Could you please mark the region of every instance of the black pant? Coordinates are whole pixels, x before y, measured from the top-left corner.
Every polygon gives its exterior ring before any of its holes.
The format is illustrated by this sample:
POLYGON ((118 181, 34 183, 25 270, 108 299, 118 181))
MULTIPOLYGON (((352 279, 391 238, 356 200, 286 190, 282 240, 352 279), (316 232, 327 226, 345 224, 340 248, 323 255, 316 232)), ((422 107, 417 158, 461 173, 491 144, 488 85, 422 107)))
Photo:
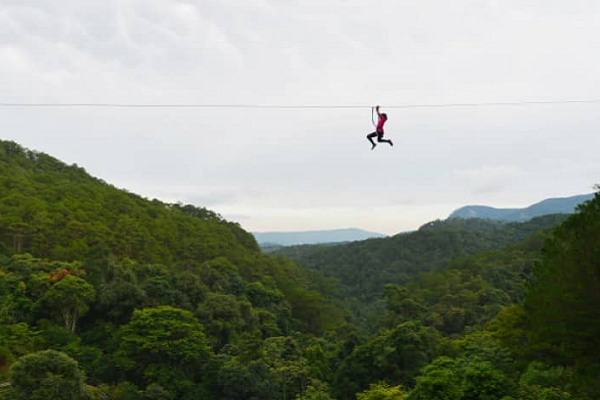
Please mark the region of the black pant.
POLYGON ((384 132, 379 132, 375 131, 367 135, 367 139, 370 141, 373 146, 375 146, 375 144, 372 138, 376 137, 377 135, 377 141, 380 142, 385 142, 391 145, 391 141, 389 140, 383 139, 384 132))

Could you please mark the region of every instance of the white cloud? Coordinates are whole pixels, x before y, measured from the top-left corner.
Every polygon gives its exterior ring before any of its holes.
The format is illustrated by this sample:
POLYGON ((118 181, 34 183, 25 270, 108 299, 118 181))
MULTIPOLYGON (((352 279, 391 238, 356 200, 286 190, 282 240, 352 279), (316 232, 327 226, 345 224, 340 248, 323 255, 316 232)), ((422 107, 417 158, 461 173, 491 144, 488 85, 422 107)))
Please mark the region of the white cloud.
MULTIPOLYGON (((294 104, 369 104, 396 105, 426 103, 596 98, 600 82, 600 2, 580 0, 570 1, 415 1, 231 0, 108 0, 88 3, 75 0, 3 0, 0 4, 0 82, 2 102, 118 102, 294 104)), ((106 180, 150 196, 210 203, 220 212, 246 216, 256 230, 296 227, 359 226, 375 230, 411 229, 430 218, 442 216, 475 198, 493 205, 526 204, 557 192, 562 195, 588 192, 598 163, 598 104, 507 108, 390 109, 386 135, 396 141, 393 149, 380 145, 372 152, 364 136, 371 131, 370 110, 280 110, 158 109, 154 110, 0 109, 0 131, 4 137, 78 164, 106 180)))

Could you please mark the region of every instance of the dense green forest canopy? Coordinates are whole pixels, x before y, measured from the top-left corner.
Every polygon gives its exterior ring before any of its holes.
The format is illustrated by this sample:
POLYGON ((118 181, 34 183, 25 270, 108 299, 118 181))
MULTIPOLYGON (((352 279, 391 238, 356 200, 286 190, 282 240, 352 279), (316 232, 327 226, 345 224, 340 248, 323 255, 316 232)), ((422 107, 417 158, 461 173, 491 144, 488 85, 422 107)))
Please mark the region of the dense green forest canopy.
POLYGON ((539 230, 554 226, 565 219, 566 215, 550 215, 536 218, 524 223, 503 223, 498 221, 471 219, 452 219, 444 221, 435 221, 424 225, 418 231, 399 234, 389 238, 373 239, 337 245, 310 245, 286 247, 271 253, 292 259, 304 267, 322 272, 327 276, 332 276, 338 278, 349 297, 355 297, 361 302, 369 302, 381 296, 383 286, 388 283, 404 284, 408 282, 416 275, 423 272, 440 270, 453 260, 469 257, 482 252, 499 249, 526 239, 539 230))
POLYGON ((69 166, 46 154, 27 150, 12 142, 0 141, 0 186, 1 190, 0 215, 0 247, 3 251, 28 252, 41 257, 69 261, 79 259, 91 249, 104 245, 117 257, 126 258, 149 263, 181 263, 202 261, 224 255, 230 256, 242 253, 241 249, 254 250, 258 248, 253 236, 234 223, 227 222, 217 214, 209 210, 188 205, 162 203, 157 200, 149 201, 139 196, 114 187, 90 176, 81 168, 75 165, 69 166))
MULTIPOLYGON (((38 349, 52 349, 64 351, 78 360, 93 381, 119 384, 122 380, 141 387, 159 380, 151 377, 150 369, 169 365, 167 359, 138 358, 136 351, 156 353, 145 346, 122 348, 128 342, 127 328, 138 315, 154 315, 154 321, 165 315, 165 321, 188 320, 193 327, 189 332, 192 342, 203 336, 208 347, 202 353, 204 369, 224 358, 215 358, 215 353, 243 340, 259 343, 271 337, 287 337, 295 332, 312 335, 334 328, 343 322, 342 311, 327 302, 316 288, 329 286, 328 281, 301 269, 291 261, 263 256, 251 234, 209 210, 188 205, 170 204, 142 198, 94 178, 77 166, 68 166, 48 155, 25 149, 13 142, 0 141, 0 373, 6 377, 8 367, 21 356, 38 349), (139 364, 129 372, 136 360, 148 365, 138 372, 139 364), (160 307, 175 307, 174 312, 160 307)), ((163 378, 174 388, 169 393, 195 398, 180 382, 199 387, 200 376, 180 364, 185 360, 175 353, 176 365, 169 371, 178 371, 179 379, 163 378)), ((173 339, 167 332, 163 337, 157 333, 153 340, 173 339)), ((172 335, 184 335, 183 331, 175 330, 172 335)))
POLYGON ((51 399, 172 400, 177 399, 252 400, 398 400, 403 399, 504 400, 597 400, 600 396, 600 333, 598 307, 600 288, 600 196, 582 206, 573 217, 552 216, 521 224, 498 224, 487 221, 436 221, 413 233, 339 246, 289 249, 305 268, 286 258, 263 255, 250 234, 212 211, 197 207, 149 200, 116 188, 50 156, 25 149, 14 142, 0 141, 0 399, 51 399), (366 329, 357 322, 356 310, 361 310, 365 321, 377 321, 366 329))

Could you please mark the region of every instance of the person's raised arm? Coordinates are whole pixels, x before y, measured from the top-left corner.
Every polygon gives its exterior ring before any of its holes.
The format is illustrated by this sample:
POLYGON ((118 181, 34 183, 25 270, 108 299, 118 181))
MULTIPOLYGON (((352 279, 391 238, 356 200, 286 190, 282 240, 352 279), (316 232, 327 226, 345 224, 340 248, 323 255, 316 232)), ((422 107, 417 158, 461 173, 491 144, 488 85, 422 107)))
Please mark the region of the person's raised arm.
POLYGON ((380 118, 381 114, 379 110, 380 106, 378 105, 377 104, 375 108, 377 113, 380 118))

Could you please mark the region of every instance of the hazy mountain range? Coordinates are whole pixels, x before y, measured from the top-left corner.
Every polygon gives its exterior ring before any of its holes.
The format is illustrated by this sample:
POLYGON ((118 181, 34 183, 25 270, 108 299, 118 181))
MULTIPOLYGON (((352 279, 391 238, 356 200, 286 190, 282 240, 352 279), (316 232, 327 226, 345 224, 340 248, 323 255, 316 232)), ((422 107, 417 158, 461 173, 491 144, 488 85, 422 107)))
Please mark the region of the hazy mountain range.
MULTIPOLYGON (((450 214, 449 219, 459 218, 464 219, 486 219, 510 222, 524 222, 536 217, 552 214, 572 214, 578 205, 593 198, 593 193, 562 198, 549 198, 524 208, 498 208, 480 205, 469 205, 460 208, 450 214)), ((259 245, 264 248, 310 244, 339 243, 386 237, 384 234, 362 230, 357 228, 303 231, 259 232, 253 233, 259 245)))
POLYGON ((573 213, 578 205, 593 198, 594 194, 586 194, 584 195, 579 195, 563 198, 552 198, 541 201, 525 208, 496 208, 487 206, 475 205, 468 205, 457 210, 450 214, 449 218, 459 218, 468 219, 473 218, 497 220, 511 222, 521 222, 526 221, 535 217, 551 214, 569 214, 573 213))
POLYGON ((305 244, 318 244, 325 243, 348 242, 373 238, 379 238, 387 236, 380 233, 366 231, 361 229, 353 228, 347 228, 343 229, 322 230, 308 231, 266 232, 254 232, 253 234, 260 246, 287 246, 305 244))

